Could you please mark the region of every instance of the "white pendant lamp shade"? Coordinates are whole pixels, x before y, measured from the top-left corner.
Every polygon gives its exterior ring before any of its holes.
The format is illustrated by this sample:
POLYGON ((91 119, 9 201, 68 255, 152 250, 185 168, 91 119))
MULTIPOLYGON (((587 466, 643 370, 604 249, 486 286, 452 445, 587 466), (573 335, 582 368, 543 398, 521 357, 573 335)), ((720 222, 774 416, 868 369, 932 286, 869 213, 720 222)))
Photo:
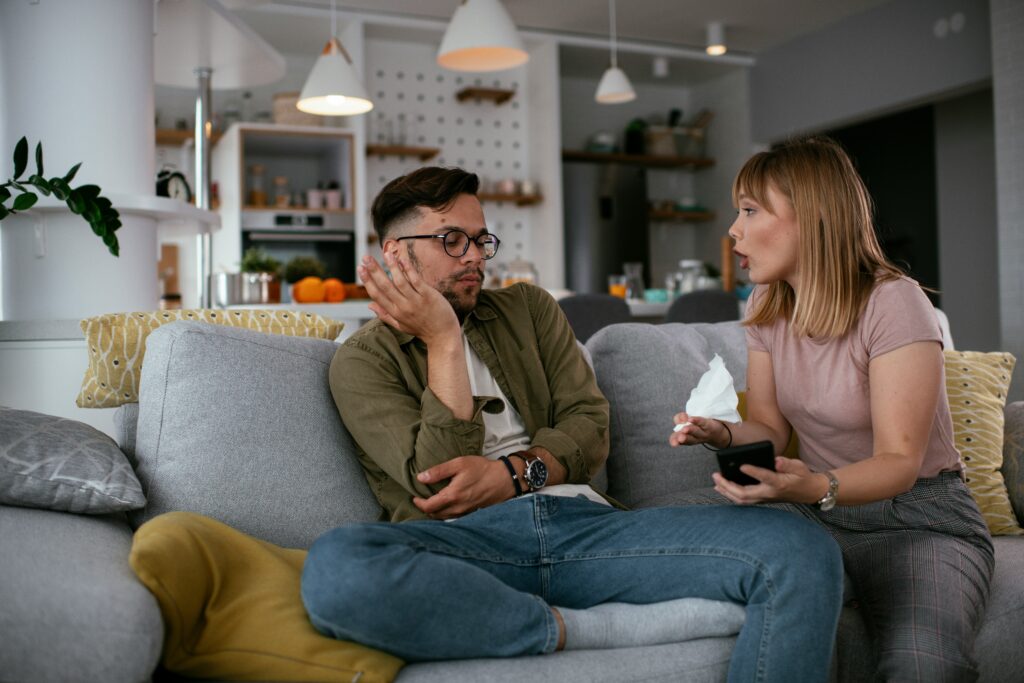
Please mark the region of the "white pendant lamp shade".
POLYGON ((313 114, 328 116, 341 116, 362 114, 371 110, 374 105, 356 74, 348 55, 337 39, 332 37, 311 71, 301 92, 297 107, 301 111, 313 114))
POLYGON ((725 42, 725 34, 724 25, 720 22, 709 22, 707 29, 707 38, 706 53, 713 56, 719 56, 724 54, 728 51, 725 42))
POLYGON ((504 70, 524 64, 529 58, 514 24, 500 0, 462 0, 461 4, 457 7, 443 37, 436 60, 441 67, 457 71, 482 72, 504 70))
POLYGON ((598 103, 607 104, 625 103, 636 99, 636 94, 625 72, 617 66, 616 21, 615 0, 609 0, 611 65, 604 73, 600 81, 594 98, 598 103))
POLYGON ((617 66, 611 66, 605 72, 598 86, 595 96, 595 100, 600 103, 607 104, 623 103, 631 101, 637 97, 625 72, 617 66))

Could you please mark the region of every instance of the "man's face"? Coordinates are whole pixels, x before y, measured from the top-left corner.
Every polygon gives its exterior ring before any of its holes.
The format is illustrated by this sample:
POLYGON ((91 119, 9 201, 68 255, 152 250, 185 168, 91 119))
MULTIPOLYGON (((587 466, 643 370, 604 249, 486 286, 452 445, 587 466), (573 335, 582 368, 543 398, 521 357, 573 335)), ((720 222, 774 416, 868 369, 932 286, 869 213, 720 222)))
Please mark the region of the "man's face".
POLYGON ((406 254, 409 262, 426 282, 435 288, 449 301, 460 320, 475 308, 482 287, 484 276, 484 260, 482 251, 475 242, 471 241, 465 254, 458 258, 447 255, 442 239, 412 239, 399 241, 395 238, 417 235, 440 235, 454 228, 462 230, 473 240, 488 232, 480 202, 474 195, 460 194, 448 210, 443 212, 425 207, 419 207, 419 217, 411 222, 411 226, 400 229, 386 240, 383 246, 385 253, 406 254))

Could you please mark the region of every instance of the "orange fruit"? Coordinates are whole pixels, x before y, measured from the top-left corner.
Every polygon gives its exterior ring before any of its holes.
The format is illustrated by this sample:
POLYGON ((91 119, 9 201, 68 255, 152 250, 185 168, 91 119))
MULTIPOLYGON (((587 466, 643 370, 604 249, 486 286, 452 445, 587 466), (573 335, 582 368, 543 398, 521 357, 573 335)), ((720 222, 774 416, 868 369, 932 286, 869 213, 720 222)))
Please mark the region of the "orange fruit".
POLYGON ((325 292, 325 300, 328 302, 340 302, 345 300, 346 296, 346 289, 344 284, 338 278, 329 278, 323 281, 325 292))
POLYGON ((324 282, 318 277, 309 276, 302 279, 293 284, 292 289, 292 299, 298 303, 315 303, 324 301, 325 295, 325 289, 324 282))

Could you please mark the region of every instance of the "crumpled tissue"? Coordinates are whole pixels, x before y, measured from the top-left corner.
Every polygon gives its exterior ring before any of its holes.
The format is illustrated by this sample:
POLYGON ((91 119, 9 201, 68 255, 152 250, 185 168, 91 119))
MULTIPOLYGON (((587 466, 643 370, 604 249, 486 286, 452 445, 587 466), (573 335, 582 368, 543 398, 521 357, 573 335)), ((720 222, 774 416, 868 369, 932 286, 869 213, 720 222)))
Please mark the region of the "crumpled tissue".
MULTIPOLYGON (((692 391, 684 409, 687 415, 721 420, 736 423, 742 421, 737 409, 738 397, 735 390, 733 378, 725 366, 724 360, 716 353, 709 364, 709 368, 701 377, 696 387, 692 391)), ((687 423, 676 425, 674 431, 679 432, 687 423)))

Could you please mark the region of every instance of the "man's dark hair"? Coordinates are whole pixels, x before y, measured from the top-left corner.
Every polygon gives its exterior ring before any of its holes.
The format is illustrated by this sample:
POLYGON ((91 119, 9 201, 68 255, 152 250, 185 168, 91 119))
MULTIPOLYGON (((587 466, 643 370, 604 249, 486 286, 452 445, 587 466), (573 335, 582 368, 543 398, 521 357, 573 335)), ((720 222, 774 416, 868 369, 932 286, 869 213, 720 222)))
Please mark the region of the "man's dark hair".
POLYGON ((392 226, 406 219, 419 207, 443 211, 448 209, 460 194, 476 195, 479 187, 479 179, 477 175, 458 168, 424 167, 389 182, 376 197, 371 208, 372 222, 382 245, 392 226))

